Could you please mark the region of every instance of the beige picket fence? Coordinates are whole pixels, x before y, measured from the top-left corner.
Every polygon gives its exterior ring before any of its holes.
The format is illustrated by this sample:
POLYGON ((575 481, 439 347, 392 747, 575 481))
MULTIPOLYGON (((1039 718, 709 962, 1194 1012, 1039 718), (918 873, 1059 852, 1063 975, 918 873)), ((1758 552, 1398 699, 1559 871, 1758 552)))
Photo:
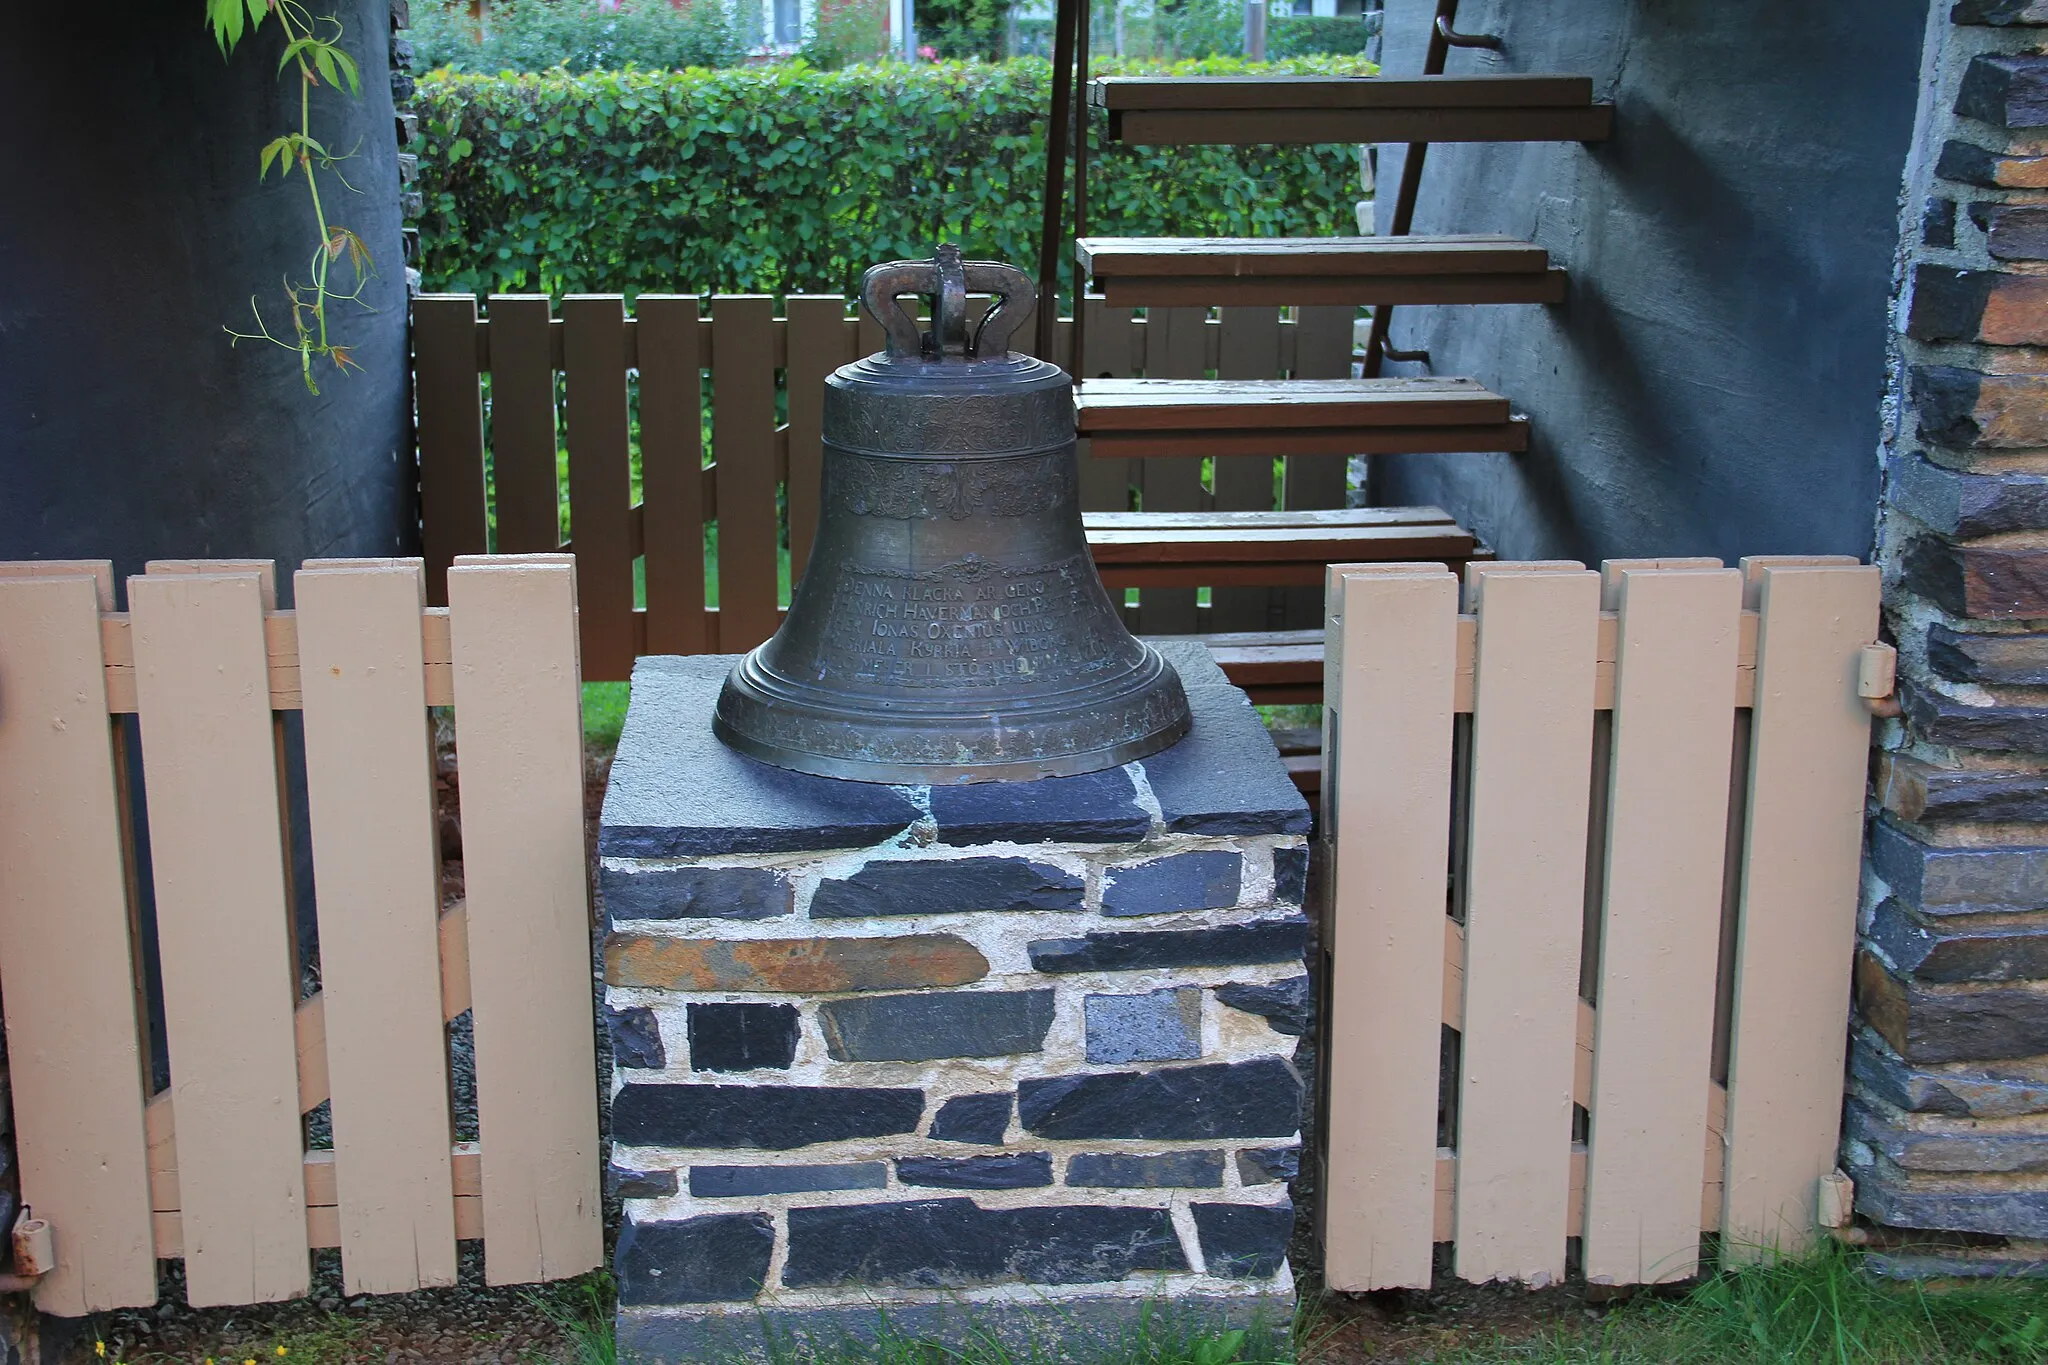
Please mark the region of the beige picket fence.
POLYGON ((1803 1247, 1840 1188, 1835 1176, 1872 699, 1890 695, 1893 653, 1877 642, 1879 574, 1850 560, 1772 558, 1725 570, 1714 560, 1472 565, 1463 587, 1438 565, 1333 566, 1328 579, 1324 812, 1329 1000, 1323 1227, 1328 1285, 1350 1291, 1429 1284, 1434 1243, 1452 1241, 1460 1278, 1542 1283, 1563 1277, 1573 1237, 1588 1280, 1619 1285, 1682 1278, 1696 1271, 1703 1232, 1719 1232, 1724 1257, 1803 1247))
POLYGON ((154 563, 127 583, 128 612, 116 612, 107 562, 0 564, 0 966, 23 1200, 54 1227, 57 1264, 34 1291, 39 1308, 65 1316, 156 1301, 158 1257, 183 1255, 193 1305, 271 1301, 307 1292, 310 1247, 338 1247, 349 1292, 395 1292, 456 1281, 458 1239, 484 1238, 487 1277, 496 1284, 562 1278, 600 1264, 601 1240, 574 565, 566 555, 458 559, 446 573, 449 607, 426 608, 420 561, 311 560, 294 576, 295 611, 276 611, 272 565, 250 561, 154 563), (279 712, 303 711, 304 765, 317 891, 320 989, 304 993, 296 967, 279 712), (144 788, 170 1088, 149 1094, 131 785, 144 788), (459 738, 464 899, 444 908, 428 707, 453 706, 459 738), (472 1011, 480 1142, 453 1144, 446 1021, 472 1011), (331 1101, 332 1149, 308 1150, 301 1116, 331 1101), (142 773, 128 767, 125 726, 139 728, 142 773))
MULTIPOLYGON (((880 327, 840 295, 791 295, 778 307, 771 296, 641 296, 629 311, 620 295, 570 295, 556 308, 547 296, 490 296, 482 316, 472 295, 425 295, 412 302, 423 546, 430 601, 442 602, 444 568, 462 553, 571 549, 578 555, 584 673, 591 680, 625 679, 638 653, 743 652, 770 637, 780 620, 778 545, 787 545, 791 582, 802 577, 818 515, 824 382, 835 368, 881 348, 880 327), (705 555, 706 527, 718 527, 713 589, 705 555), (561 538, 566 503, 571 541, 561 538)), ((1142 317, 1089 300, 1084 375, 1254 379, 1343 377, 1351 372, 1352 307, 1158 308, 1142 317)), ((1211 488, 1203 486, 1200 461, 1182 457, 1082 459, 1080 493, 1084 510, 1128 510, 1136 489, 1148 511, 1273 510, 1275 460, 1240 455, 1217 461, 1211 488)), ((1285 509, 1344 507, 1345 456, 1287 456, 1279 472, 1285 509)), ((1149 633, 1251 629, 1251 623, 1206 623, 1193 586, 1144 588, 1133 625, 1149 633)), ((1313 629, 1320 613, 1311 591, 1289 596, 1288 626, 1313 629)), ((1060 320, 1054 360, 1066 364, 1073 324, 1060 320)))

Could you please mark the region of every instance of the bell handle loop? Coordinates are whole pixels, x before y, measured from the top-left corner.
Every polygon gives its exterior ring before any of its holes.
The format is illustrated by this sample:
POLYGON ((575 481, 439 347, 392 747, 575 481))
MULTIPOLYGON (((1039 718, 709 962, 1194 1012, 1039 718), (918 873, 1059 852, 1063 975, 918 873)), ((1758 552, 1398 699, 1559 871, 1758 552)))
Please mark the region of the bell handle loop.
POLYGON ((999 359, 1008 354, 1010 337, 1022 326, 1036 299, 1034 283, 1023 270, 1008 264, 989 261, 969 261, 964 264, 964 276, 967 289, 993 294, 997 300, 984 317, 968 351, 976 359, 999 359))
POLYGON ((924 295, 933 292, 936 284, 935 264, 931 261, 897 261, 873 266, 865 271, 861 279, 860 298, 864 307, 883 329, 886 337, 885 353, 893 359, 916 360, 922 358, 922 333, 913 314, 905 310, 899 299, 906 294, 924 295))

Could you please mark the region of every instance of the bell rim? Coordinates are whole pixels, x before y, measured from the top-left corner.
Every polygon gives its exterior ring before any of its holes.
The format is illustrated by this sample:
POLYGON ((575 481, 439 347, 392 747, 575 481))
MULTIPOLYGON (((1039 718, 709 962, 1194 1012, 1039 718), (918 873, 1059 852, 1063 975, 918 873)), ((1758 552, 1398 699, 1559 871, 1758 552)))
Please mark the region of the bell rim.
POLYGON ((1192 714, 1183 707, 1167 724, 1150 733, 1096 750, 987 764, 907 764, 833 756, 769 744, 735 729, 722 714, 714 713, 713 728, 716 738, 740 754, 772 766, 815 776, 885 785, 954 786, 1076 776, 1117 768, 1162 751, 1186 737, 1192 727, 1192 714))

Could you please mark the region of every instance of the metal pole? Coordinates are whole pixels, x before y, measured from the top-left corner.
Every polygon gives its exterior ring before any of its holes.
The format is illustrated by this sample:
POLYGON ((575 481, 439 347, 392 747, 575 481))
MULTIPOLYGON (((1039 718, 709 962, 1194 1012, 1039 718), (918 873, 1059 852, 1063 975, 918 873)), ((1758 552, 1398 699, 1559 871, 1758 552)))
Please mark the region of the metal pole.
POLYGON ((1056 334, 1058 272, 1064 216, 1064 178, 1071 108, 1074 23, 1080 0, 1056 0, 1052 84, 1046 141, 1046 166, 1038 279, 1038 300, 1035 333, 1035 354, 1042 359, 1051 360, 1056 334))
POLYGON ((914 22, 915 0, 902 0, 903 28, 903 57, 906 62, 914 62, 916 58, 916 46, 914 22))
MULTIPOLYGON (((1401 236, 1409 234, 1428 144, 1424 142, 1408 143, 1388 236, 1401 236)), ((1434 75, 1443 73, 1449 46, 1445 32, 1456 18, 1457 0, 1438 0, 1425 57, 1423 75, 1434 75)), ((1377 304, 1374 311, 1363 368, 1364 377, 1378 377, 1383 369, 1392 305, 1377 304)))
MULTIPOLYGON (((1090 126, 1088 72, 1091 36, 1092 12, 1090 0, 1079 0, 1076 24, 1076 69, 1074 129, 1074 236, 1076 240, 1087 235, 1087 188, 1088 146, 1090 126)), ((1068 371, 1077 380, 1083 377, 1087 277, 1081 269, 1076 254, 1074 268, 1074 315, 1068 371)))
POLYGON ((1264 62, 1266 58, 1267 17, 1266 0, 1245 0, 1243 47, 1246 60, 1254 62, 1264 62))

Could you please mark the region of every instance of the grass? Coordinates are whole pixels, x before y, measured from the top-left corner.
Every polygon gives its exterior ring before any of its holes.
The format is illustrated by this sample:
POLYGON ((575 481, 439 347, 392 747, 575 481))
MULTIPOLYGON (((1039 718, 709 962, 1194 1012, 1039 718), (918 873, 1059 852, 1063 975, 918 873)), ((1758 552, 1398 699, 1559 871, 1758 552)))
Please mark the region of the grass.
MULTIPOLYGON (((1810 1258, 1743 1269, 1709 1279, 1676 1298, 1645 1295, 1613 1309, 1597 1322, 1587 1322, 1574 1296, 1555 1299, 1562 1316, 1518 1338, 1459 1343, 1450 1322, 1432 1344, 1426 1318, 1410 1344, 1369 1352, 1345 1336, 1332 1317, 1306 1308, 1289 1332, 1189 1332, 1175 1330, 1169 1303, 1099 1351, 1081 1354, 983 1339, 946 1345, 886 1330, 873 1343, 777 1343, 771 1365, 1318 1365, 1363 1365, 1375 1361, 1430 1362, 1434 1365, 1660 1365, 1696 1361, 1706 1365, 1901 1365, 1935 1362, 1977 1365, 2048 1361, 2048 1283, 2016 1280, 1929 1286, 1889 1282, 1862 1272, 1860 1253, 1830 1243, 1810 1258)), ((534 1300, 569 1338, 575 1365, 619 1365, 611 1332, 612 1284, 602 1272, 538 1292, 534 1300)))
POLYGON ((1535 1365, 1648 1365, 1666 1362, 1726 1362, 1733 1365, 1905 1365, 1909 1362, 2048 1362, 2048 1283, 2014 1280, 1928 1285, 1887 1281, 1861 1271, 1858 1252, 1829 1242, 1812 1257, 1740 1270, 1707 1280, 1677 1300, 1642 1297, 1614 1310, 1596 1324, 1555 1325, 1531 1338, 1442 1352, 1426 1357, 1443 1365, 1496 1365, 1505 1361, 1535 1365))

